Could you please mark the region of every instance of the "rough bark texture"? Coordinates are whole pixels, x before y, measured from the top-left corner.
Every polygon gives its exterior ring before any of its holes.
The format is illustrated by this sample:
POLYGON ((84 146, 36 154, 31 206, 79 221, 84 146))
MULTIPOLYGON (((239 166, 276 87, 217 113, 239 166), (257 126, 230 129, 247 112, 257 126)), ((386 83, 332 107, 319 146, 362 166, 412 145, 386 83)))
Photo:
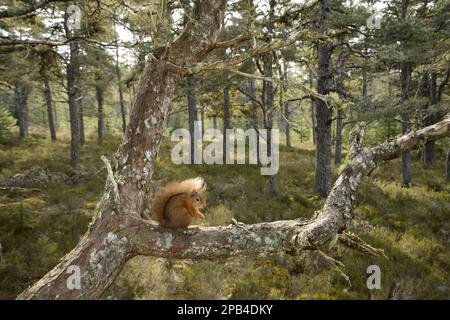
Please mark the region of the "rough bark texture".
MULTIPOLYGON (((315 99, 310 99, 311 101, 311 114, 312 134, 312 141, 315 146, 316 142, 316 114, 315 99)), ((309 75, 309 87, 312 91, 313 89, 313 74, 312 70, 310 70, 309 75)))
MULTIPOLYGON (((273 111, 274 94, 273 85, 272 81, 263 81, 263 103, 265 111, 263 117, 264 115, 264 127, 267 131, 266 141, 267 143, 267 155, 269 158, 271 157, 272 143, 273 111)), ((263 56, 264 64, 264 76, 269 78, 273 78, 273 59, 272 54, 266 54, 263 56)), ((268 189, 270 193, 276 193, 276 175, 269 175, 269 185, 268 189)), ((272 6, 272 0, 271 3, 272 6)))
POLYGON ((53 115, 52 99, 51 94, 51 89, 49 83, 49 82, 46 78, 44 81, 44 94, 46 102, 47 108, 47 114, 49 127, 50 135, 52 141, 56 141, 57 140, 55 127, 55 123, 53 115))
MULTIPOLYGON (((400 65, 401 98, 402 105, 401 118, 402 121, 401 128, 403 134, 407 133, 409 129, 409 103, 410 89, 412 69, 412 63, 407 61, 402 61, 400 65)), ((409 186, 411 182, 411 175, 410 168, 411 156, 408 152, 402 156, 402 182, 404 186, 409 186)), ((401 15, 401 21, 406 19, 409 2, 409 0, 402 0, 401 15)))
MULTIPOLYGON (((316 152, 315 177, 315 190, 319 196, 324 198, 328 195, 331 185, 331 127, 332 111, 322 99, 315 98, 316 116, 316 152)), ((323 95, 327 95, 330 91, 332 83, 332 77, 331 58, 332 44, 325 42, 317 45, 318 66, 317 93, 323 95)), ((327 18, 331 9, 331 0, 321 0, 320 4, 319 19, 318 24, 322 31, 326 30, 327 18)))
MULTIPOLYGON (((286 146, 291 148, 292 144, 291 143, 290 128, 289 124, 288 125, 286 122, 285 127, 286 146)), ((290 120, 290 108, 289 102, 285 102, 284 105, 284 115, 287 120, 290 120)))
POLYGON ((202 137, 204 136, 205 128, 205 105, 202 105, 200 109, 201 121, 201 133, 202 137))
MULTIPOLYGON (((288 64, 286 60, 284 60, 283 65, 283 82, 282 89, 285 94, 287 92, 289 83, 288 82, 288 64)), ((287 148, 292 146, 291 142, 290 127, 289 122, 285 122, 284 124, 286 143, 287 148)), ((289 121, 290 121, 290 103, 291 102, 287 101, 284 104, 284 111, 283 109, 285 119, 289 121)))

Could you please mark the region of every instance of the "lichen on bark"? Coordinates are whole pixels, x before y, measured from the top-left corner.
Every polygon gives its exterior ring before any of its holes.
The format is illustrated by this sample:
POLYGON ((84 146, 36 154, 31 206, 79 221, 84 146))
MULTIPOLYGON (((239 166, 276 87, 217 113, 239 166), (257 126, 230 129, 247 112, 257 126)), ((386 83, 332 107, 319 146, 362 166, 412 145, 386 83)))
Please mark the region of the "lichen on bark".
POLYGON ((89 261, 84 272, 81 269, 82 273, 81 279, 82 285, 81 290, 88 290, 90 287, 98 285, 99 282, 104 280, 108 275, 126 255, 128 250, 128 240, 125 236, 120 238, 113 232, 108 232, 105 237, 99 248, 95 248, 90 252, 89 261))

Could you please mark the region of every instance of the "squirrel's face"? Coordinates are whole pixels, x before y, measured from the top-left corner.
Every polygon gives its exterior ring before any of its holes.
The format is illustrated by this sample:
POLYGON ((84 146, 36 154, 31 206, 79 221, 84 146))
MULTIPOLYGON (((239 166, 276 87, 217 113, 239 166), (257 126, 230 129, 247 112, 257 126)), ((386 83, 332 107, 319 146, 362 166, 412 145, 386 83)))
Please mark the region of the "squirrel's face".
POLYGON ((205 195, 200 193, 196 191, 194 191, 191 193, 191 197, 196 207, 201 208, 205 207, 206 205, 206 199, 205 195))

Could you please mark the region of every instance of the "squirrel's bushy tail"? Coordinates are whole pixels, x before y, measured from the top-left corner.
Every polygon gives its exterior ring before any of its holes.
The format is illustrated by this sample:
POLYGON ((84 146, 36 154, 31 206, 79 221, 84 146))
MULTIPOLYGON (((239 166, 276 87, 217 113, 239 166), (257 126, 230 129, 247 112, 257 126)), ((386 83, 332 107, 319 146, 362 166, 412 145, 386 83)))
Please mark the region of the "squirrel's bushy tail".
POLYGON ((191 193, 194 189, 199 190, 203 188, 205 184, 204 180, 200 177, 196 177, 198 178, 189 179, 179 182, 171 182, 169 183, 156 193, 153 205, 153 212, 158 222, 162 225, 164 225, 168 223, 167 217, 165 215, 165 210, 167 202, 175 195, 183 193, 191 193))

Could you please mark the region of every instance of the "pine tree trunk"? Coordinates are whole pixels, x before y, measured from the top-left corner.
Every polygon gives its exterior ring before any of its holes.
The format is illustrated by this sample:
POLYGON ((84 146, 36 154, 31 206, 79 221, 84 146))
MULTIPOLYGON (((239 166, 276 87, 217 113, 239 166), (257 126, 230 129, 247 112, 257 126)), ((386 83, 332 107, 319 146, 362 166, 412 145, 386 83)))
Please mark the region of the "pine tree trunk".
POLYGON ((49 82, 46 78, 44 81, 44 94, 46 102, 47 108, 47 113, 49 129, 50 133, 51 141, 55 141, 57 140, 55 127, 53 115, 52 99, 51 94, 51 89, 49 83, 49 82))
MULTIPOLYGON (((401 97, 402 107, 401 118, 402 122, 401 127, 403 135, 409 131, 409 120, 410 122, 409 113, 409 104, 410 86, 412 67, 411 63, 407 62, 401 62, 401 72, 400 76, 401 86, 401 97)), ((411 175, 410 168, 411 156, 408 152, 402 156, 402 184, 405 186, 409 186, 411 182, 411 175)))
POLYGON ((84 117, 84 105, 82 99, 80 99, 78 104, 79 106, 79 121, 80 139, 80 144, 83 145, 85 144, 85 136, 84 117))
POLYGON ((103 89, 98 85, 95 86, 96 90, 96 96, 98 107, 98 142, 101 143, 103 142, 105 136, 105 132, 104 111, 104 104, 103 89))
MULTIPOLYGON (((326 197, 330 191, 331 183, 331 127, 332 111, 322 99, 315 98, 316 114, 317 123, 316 126, 316 155, 315 178, 315 190, 320 197, 326 197)), ((332 45, 329 43, 321 43, 317 45, 318 67, 317 92, 322 95, 326 95, 330 92, 330 88, 332 84, 332 78, 331 57, 332 45)), ((331 9, 331 0, 320 0, 319 23, 319 27, 323 28, 324 24, 331 9)))
POLYGON ((191 74, 187 76, 187 88, 188 108, 189 126, 190 138, 191 164, 194 164, 195 143, 195 121, 197 121, 196 93, 195 90, 196 81, 194 76, 191 74))
POLYGON ((28 106, 27 101, 29 92, 29 88, 25 85, 15 86, 15 91, 16 105, 18 117, 19 131, 19 137, 22 138, 26 137, 28 134, 28 106))
MULTIPOLYGON (((316 145, 316 114, 315 99, 310 99, 311 101, 311 115, 312 135, 312 139, 313 145, 316 145)), ((313 86, 313 73, 310 69, 309 74, 309 87, 312 91, 314 89, 313 86)))
MULTIPOLYGON (((292 146, 291 143, 290 128, 289 124, 286 123, 285 126, 285 132, 286 142, 286 146, 290 148, 292 146)), ((289 102, 285 102, 284 111, 284 115, 287 120, 290 120, 290 113, 289 106, 289 102)))

